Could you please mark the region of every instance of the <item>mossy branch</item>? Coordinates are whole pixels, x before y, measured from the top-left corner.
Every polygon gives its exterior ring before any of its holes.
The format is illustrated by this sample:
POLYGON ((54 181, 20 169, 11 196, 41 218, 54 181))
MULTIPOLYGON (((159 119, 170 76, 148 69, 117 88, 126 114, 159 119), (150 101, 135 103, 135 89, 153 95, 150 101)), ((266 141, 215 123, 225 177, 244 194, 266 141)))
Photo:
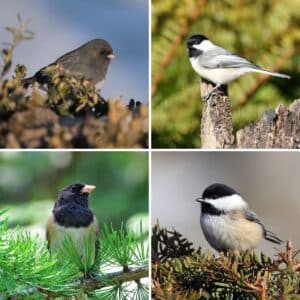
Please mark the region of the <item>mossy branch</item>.
POLYGON ((98 92, 93 84, 84 78, 80 80, 71 77, 69 73, 56 66, 47 67, 47 93, 41 91, 41 85, 35 82, 31 89, 29 85, 25 85, 23 81, 26 75, 26 68, 23 64, 15 67, 13 78, 5 78, 11 68, 13 59, 13 51, 19 43, 32 37, 31 33, 25 30, 25 23, 19 18, 19 28, 7 28, 12 35, 13 44, 2 50, 3 58, 3 64, 0 69, 0 148, 144 148, 148 146, 148 107, 140 102, 130 98, 127 105, 120 96, 112 97, 108 100, 104 99, 98 92))

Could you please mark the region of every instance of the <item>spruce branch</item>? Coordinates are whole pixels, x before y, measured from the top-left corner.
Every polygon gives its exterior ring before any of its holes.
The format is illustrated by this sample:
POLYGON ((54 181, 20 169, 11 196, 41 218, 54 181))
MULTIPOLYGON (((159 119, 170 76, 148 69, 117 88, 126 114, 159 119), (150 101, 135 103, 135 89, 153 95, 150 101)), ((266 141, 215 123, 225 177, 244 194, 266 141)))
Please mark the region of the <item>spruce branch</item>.
MULTIPOLYGON (((217 255, 213 255, 210 253, 203 254, 200 249, 189 254, 183 255, 179 253, 175 258, 172 253, 162 261, 156 261, 152 263, 152 295, 154 299, 206 299, 210 298, 217 299, 258 299, 262 300, 271 299, 295 299, 300 291, 300 273, 298 267, 300 263, 298 256, 299 252, 293 249, 291 241, 287 241, 286 250, 277 250, 275 258, 269 257, 263 253, 258 254, 249 251, 243 252, 231 251, 217 255)), ((174 236, 179 234, 174 230, 161 229, 153 228, 153 240, 163 240, 165 244, 169 244, 173 243, 174 236)), ((165 247, 158 247, 154 244, 158 257, 166 256, 165 247)), ((183 237, 177 240, 179 248, 186 244, 186 239, 183 237)))

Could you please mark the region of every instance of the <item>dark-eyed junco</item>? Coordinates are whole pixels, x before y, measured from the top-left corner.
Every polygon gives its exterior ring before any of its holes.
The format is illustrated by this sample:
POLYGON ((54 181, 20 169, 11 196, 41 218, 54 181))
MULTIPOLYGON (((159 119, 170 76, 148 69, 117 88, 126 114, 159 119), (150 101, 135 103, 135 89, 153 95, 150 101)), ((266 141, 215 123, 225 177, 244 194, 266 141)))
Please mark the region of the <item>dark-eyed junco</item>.
POLYGON ((84 247, 91 235, 94 240, 90 260, 93 265, 99 247, 98 242, 98 223, 96 218, 88 206, 88 196, 95 188, 95 186, 78 183, 68 186, 61 190, 59 193, 52 212, 48 221, 46 235, 48 243, 48 247, 51 255, 58 251, 62 246, 65 239, 68 235, 72 239, 77 251, 81 257, 81 258, 86 260, 84 247))
POLYGON ((46 67, 57 66, 70 74, 73 78, 79 79, 84 78, 91 81, 91 83, 95 85, 97 89, 101 89, 104 82, 108 67, 111 60, 115 57, 111 46, 105 39, 94 39, 84 44, 80 47, 63 55, 54 62, 38 71, 34 76, 24 79, 22 83, 25 87, 36 82, 43 84, 48 84, 48 78, 46 70, 46 67))

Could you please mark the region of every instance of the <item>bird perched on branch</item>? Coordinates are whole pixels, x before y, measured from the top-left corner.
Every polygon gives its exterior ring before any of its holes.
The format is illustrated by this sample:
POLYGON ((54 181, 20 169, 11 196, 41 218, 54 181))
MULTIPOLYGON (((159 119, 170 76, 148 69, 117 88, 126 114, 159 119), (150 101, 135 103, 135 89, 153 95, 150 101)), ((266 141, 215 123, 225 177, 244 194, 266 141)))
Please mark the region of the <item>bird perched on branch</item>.
POLYGON ((193 68, 201 77, 217 85, 207 94, 202 98, 205 102, 221 85, 225 85, 243 75, 250 72, 253 72, 265 74, 277 77, 289 79, 290 76, 265 70, 253 64, 244 58, 230 52, 214 44, 205 36, 200 34, 189 37, 186 43, 188 51, 189 58, 193 68))
POLYGON ((95 186, 78 183, 68 186, 61 190, 59 193, 53 209, 48 221, 46 235, 50 252, 52 254, 56 252, 62 247, 65 240, 68 236, 72 239, 77 251, 82 259, 86 260, 85 253, 86 244, 90 236, 93 238, 90 261, 93 263, 97 254, 98 248, 98 223, 96 218, 93 214, 88 205, 88 199, 89 195, 95 188, 95 186))
POLYGON ((67 74, 76 79, 80 79, 85 78, 95 85, 97 89, 101 89, 103 85, 110 62, 115 58, 111 45, 105 39, 94 39, 84 44, 80 47, 63 55, 54 62, 38 71, 34 76, 27 78, 22 81, 23 86, 27 87, 35 82, 42 84, 46 84, 49 83, 49 75, 46 73, 49 67, 59 67, 59 72, 67 74))
POLYGON ((278 238, 275 234, 270 231, 266 230, 262 222, 255 213, 248 209, 248 205, 242 197, 232 188, 223 184, 216 183, 211 185, 205 189, 201 197, 195 200, 201 203, 201 209, 200 222, 202 230, 206 239, 211 246, 218 251, 238 250, 242 251, 254 249, 258 245, 262 238, 277 244, 281 244, 282 240, 278 238))

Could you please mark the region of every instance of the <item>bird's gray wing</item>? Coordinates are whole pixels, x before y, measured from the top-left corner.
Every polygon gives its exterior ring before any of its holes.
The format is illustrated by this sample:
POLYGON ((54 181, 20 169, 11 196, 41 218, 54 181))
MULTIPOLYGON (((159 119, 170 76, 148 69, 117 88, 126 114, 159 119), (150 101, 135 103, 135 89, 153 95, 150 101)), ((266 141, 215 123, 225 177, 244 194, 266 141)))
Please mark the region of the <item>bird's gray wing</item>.
POLYGON ((265 229, 263 224, 257 215, 253 212, 249 210, 246 210, 245 213, 245 218, 250 221, 253 222, 254 222, 262 226, 265 231, 265 229))
POLYGON ((256 214, 253 212, 249 210, 247 210, 246 212, 245 210, 245 215, 246 219, 252 222, 254 222, 262 226, 263 231, 264 235, 264 238, 272 242, 277 244, 281 244, 283 241, 279 238, 275 234, 270 231, 266 230, 263 224, 256 214))
POLYGON ((207 68, 213 69, 218 68, 243 68, 247 67, 254 68, 260 68, 247 60, 222 48, 221 47, 217 47, 215 48, 207 51, 203 53, 202 54, 199 58, 199 63, 203 66, 207 68))

